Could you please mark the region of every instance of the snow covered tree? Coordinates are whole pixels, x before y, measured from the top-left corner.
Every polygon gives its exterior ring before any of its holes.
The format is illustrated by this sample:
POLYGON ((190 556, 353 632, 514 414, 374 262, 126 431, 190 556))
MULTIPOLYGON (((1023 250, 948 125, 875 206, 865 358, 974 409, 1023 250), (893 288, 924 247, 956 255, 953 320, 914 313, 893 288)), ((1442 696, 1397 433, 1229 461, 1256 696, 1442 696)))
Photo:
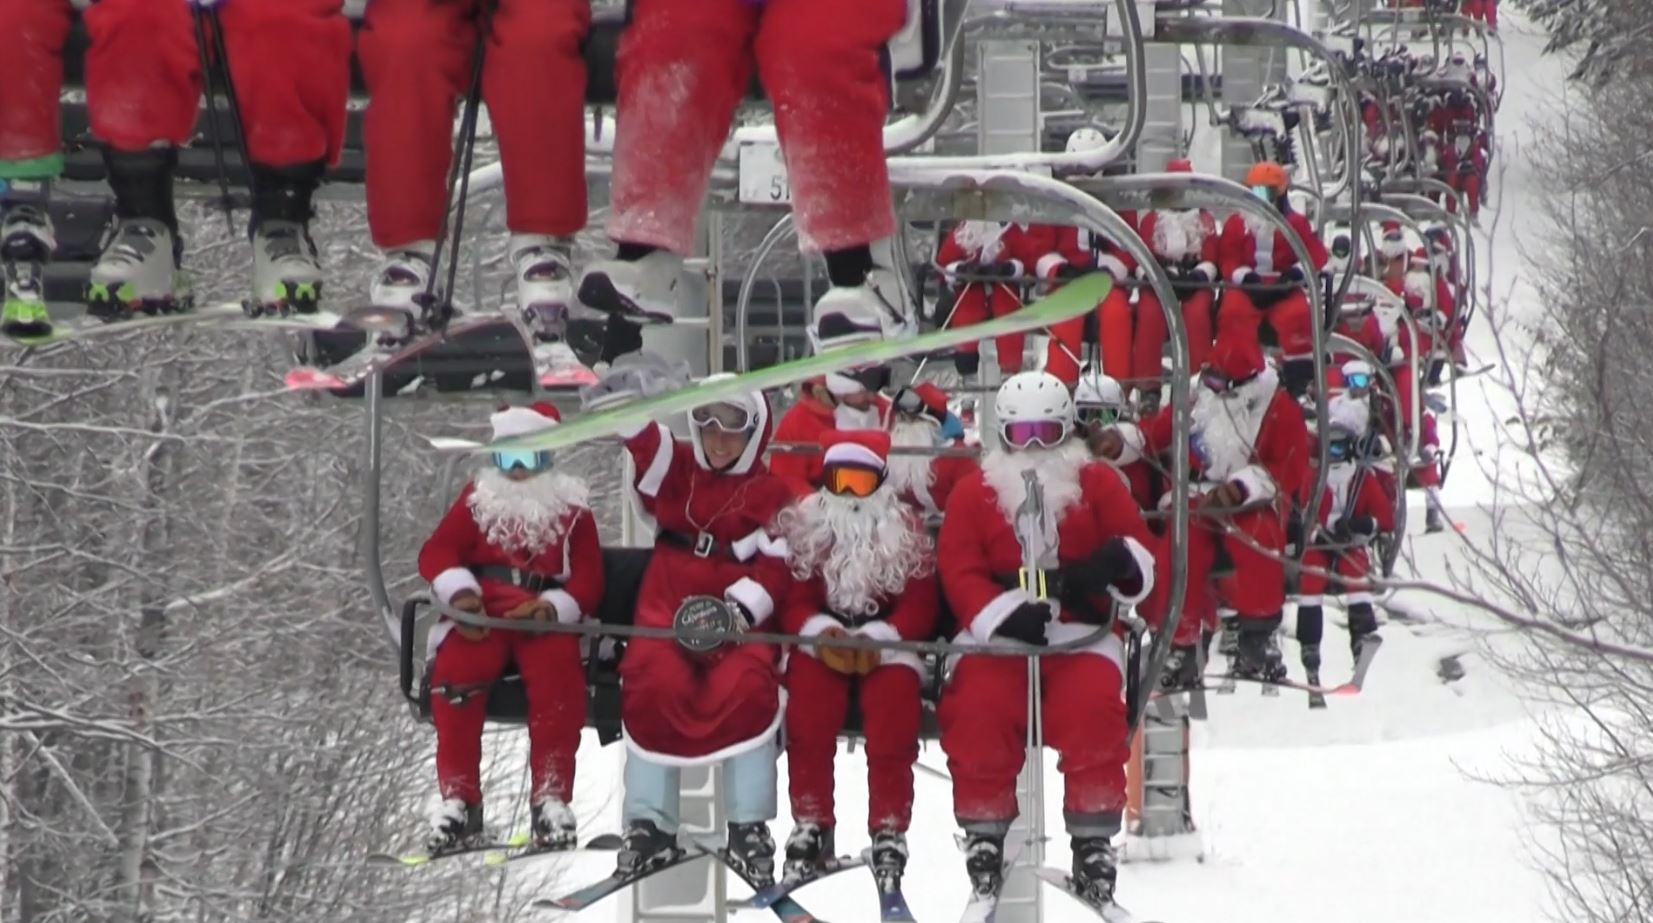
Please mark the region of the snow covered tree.
POLYGON ((1598 87, 1615 78, 1629 80, 1646 78, 1653 63, 1645 53, 1646 42, 1653 33, 1653 3, 1648 0, 1513 0, 1513 5, 1523 10, 1536 22, 1547 29, 1551 37, 1545 51, 1552 53, 1569 53, 1578 58, 1570 77, 1598 87))

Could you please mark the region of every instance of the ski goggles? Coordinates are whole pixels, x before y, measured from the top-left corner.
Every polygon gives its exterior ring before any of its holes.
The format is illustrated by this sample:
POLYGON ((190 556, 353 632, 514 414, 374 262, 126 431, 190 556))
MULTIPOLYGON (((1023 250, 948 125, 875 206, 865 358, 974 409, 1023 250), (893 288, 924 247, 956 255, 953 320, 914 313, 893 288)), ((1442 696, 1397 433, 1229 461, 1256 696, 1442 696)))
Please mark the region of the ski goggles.
POLYGON ((1076 407, 1077 418, 1083 423, 1104 425, 1116 423, 1121 418, 1121 412, 1116 408, 1096 405, 1076 407))
POLYGON ((889 387, 891 380, 891 372, 888 367, 880 366, 873 366, 843 371, 838 374, 855 381, 868 391, 876 393, 889 387))
POLYGON ((827 490, 835 495, 862 498, 870 497, 885 480, 885 472, 879 469, 849 464, 826 465, 823 470, 823 483, 827 490))
POLYGON ((896 394, 893 402, 896 410, 904 414, 917 416, 926 413, 926 405, 917 392, 909 388, 904 388, 896 394))
POLYGON ((1350 255, 1352 251, 1352 243, 1349 237, 1342 236, 1335 238, 1332 244, 1331 251, 1333 255, 1340 259, 1347 259, 1350 255))
POLYGON ((1029 420, 1003 423, 1000 429, 1002 439, 1008 446, 1019 449, 1034 446, 1053 447, 1061 443, 1069 433, 1067 424, 1059 420, 1029 420))
POLYGON ((507 472, 517 468, 522 468, 532 472, 536 472, 551 468, 554 454, 550 451, 538 450, 505 450, 491 453, 492 464, 500 470, 507 472))
POLYGON ((1351 436, 1332 440, 1328 442, 1328 456, 1333 461, 1344 461, 1353 457, 1355 452, 1355 441, 1351 436))
POLYGON ((1275 202, 1276 198, 1276 191, 1272 186, 1262 185, 1251 186, 1251 193, 1260 200, 1271 204, 1275 202))
POLYGON ((1371 387, 1373 380, 1372 374, 1364 372, 1352 372, 1344 375, 1346 387, 1353 389, 1365 389, 1371 387))
POLYGON ((1258 377, 1255 373, 1241 378, 1233 378, 1215 369, 1209 369, 1202 373, 1201 380, 1203 386, 1214 393, 1221 395, 1229 394, 1258 377))
POLYGON ((752 412, 743 406, 727 403, 716 403, 695 408, 690 415, 692 423, 698 428, 716 428, 725 432, 744 432, 753 428, 754 418, 752 412))

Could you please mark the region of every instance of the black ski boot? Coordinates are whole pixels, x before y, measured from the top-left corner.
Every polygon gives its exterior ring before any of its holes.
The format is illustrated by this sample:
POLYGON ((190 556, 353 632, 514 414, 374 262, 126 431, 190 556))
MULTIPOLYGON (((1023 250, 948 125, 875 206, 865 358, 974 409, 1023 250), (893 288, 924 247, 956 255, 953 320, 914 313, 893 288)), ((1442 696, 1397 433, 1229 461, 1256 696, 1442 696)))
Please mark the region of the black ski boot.
POLYGON ((1237 655, 1240 620, 1239 615, 1225 615, 1221 617, 1221 634, 1218 651, 1220 655, 1231 657, 1237 655))
POLYGON ((1160 676, 1159 684, 1162 691, 1184 691, 1203 687, 1200 655, 1197 647, 1193 645, 1173 647, 1166 661, 1160 676))
POLYGON ((1445 527, 1442 516, 1439 509, 1433 505, 1429 505, 1426 511, 1426 533, 1437 533, 1443 531, 1445 527))
POLYGON ((634 820, 628 825, 617 859, 616 876, 640 875, 668 864, 683 855, 682 847, 678 847, 675 834, 661 832, 651 820, 634 820))
POLYGON ((1320 685, 1319 669, 1322 661, 1318 645, 1304 644, 1301 647, 1301 662, 1305 670, 1307 682, 1314 685, 1320 685))
POLYGON ((783 876, 790 880, 804 879, 818 873, 824 861, 834 856, 834 830, 811 822, 800 822, 794 828, 786 843, 783 876))
POLYGON ((1378 626, 1372 603, 1355 603, 1348 606, 1348 621, 1351 649, 1354 660, 1358 663, 1365 643, 1368 638, 1375 638, 1378 626))
POLYGON ((905 834, 893 831, 879 831, 872 834, 871 857, 871 867, 877 886, 882 894, 901 891, 901 882, 909 855, 905 834))
POLYGON ((729 823, 727 853, 732 864, 760 890, 773 884, 776 846, 766 823, 760 821, 749 823, 729 823))
POLYGON ((1112 903, 1117 879, 1116 857, 1108 837, 1073 837, 1071 841, 1073 858, 1070 882, 1078 897, 1100 910, 1112 903))
POLYGON ((438 855, 479 842, 484 834, 484 821, 483 808, 480 803, 468 804, 456 797, 444 800, 430 816, 431 832, 425 844, 426 852, 433 856, 438 855))
POLYGON ((973 900, 995 900, 1002 889, 1005 874, 1004 863, 1004 839, 1003 835, 969 834, 966 844, 966 870, 971 882, 973 900))
POLYGON ((556 798, 547 798, 531 805, 532 848, 537 851, 572 850, 577 844, 577 822, 575 816, 567 804, 556 798))
POLYGON ((1259 619, 1243 619, 1238 634, 1238 644, 1233 673, 1238 677, 1257 679, 1273 682, 1285 678, 1287 674, 1281 655, 1273 643, 1274 630, 1280 624, 1280 615, 1259 619))

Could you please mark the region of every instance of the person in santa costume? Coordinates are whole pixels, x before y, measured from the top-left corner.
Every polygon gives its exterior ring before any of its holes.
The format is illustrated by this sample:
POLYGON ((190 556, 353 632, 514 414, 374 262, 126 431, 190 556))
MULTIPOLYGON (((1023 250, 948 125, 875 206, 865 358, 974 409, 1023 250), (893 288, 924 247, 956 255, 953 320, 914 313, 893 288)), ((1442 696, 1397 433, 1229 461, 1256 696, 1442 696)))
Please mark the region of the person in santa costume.
MULTIPOLYGON (((729 852, 758 881, 772 881, 775 845, 766 823, 776 816, 777 735, 783 714, 776 648, 771 644, 729 643, 710 651, 694 651, 672 639, 636 638, 629 643, 621 664, 623 729, 628 752, 624 775, 624 844, 618 859, 618 872, 630 873, 661 865, 678 855, 680 767, 721 763, 725 771, 729 852)), ((654 551, 638 592, 635 624, 648 627, 672 627, 680 610, 691 597, 712 597, 733 610, 740 627, 768 629, 790 585, 785 542, 774 530, 776 515, 796 498, 791 488, 765 470, 762 459, 772 425, 766 399, 756 393, 692 410, 689 439, 679 441, 665 424, 651 423, 623 436, 636 470, 632 487, 641 509, 657 522, 654 551)), ((617 364, 606 375, 630 374, 617 364)))
POLYGON ((816 350, 910 334, 916 327, 907 281, 889 242, 897 230, 883 141, 891 87, 884 63, 887 42, 906 26, 907 3, 895 0, 632 0, 618 53, 618 110, 625 125, 616 138, 609 235, 619 247, 615 259, 588 266, 576 294, 584 305, 635 320, 667 323, 675 316, 682 257, 691 251, 710 176, 756 68, 772 106, 801 249, 823 256, 831 287, 813 307, 809 335, 816 350))
MULTIPOLYGON (((220 27, 227 67, 237 94, 251 174, 253 275, 250 300, 260 308, 316 311, 322 278, 309 228, 312 193, 343 147, 350 80, 351 31, 337 0, 243 0, 215 5, 210 14, 185 1, 103 0, 79 4, 90 42, 84 62, 87 111, 115 200, 115 223, 90 274, 86 297, 90 312, 107 320, 121 320, 143 309, 176 311, 192 300, 181 262, 184 248, 172 190, 179 149, 195 137, 203 88, 203 50, 197 46, 198 16, 211 18, 206 34, 220 27)), ((30 271, 11 273, 1 325, 8 336, 39 336, 52 332, 40 282, 56 241, 45 207, 47 186, 64 168, 59 106, 64 69, 63 52, 74 20, 71 0, 0 0, 0 54, 8 79, 0 103, 0 241, 7 262, 30 271)))
MULTIPOLYGON (((825 442, 823 487, 780 515, 779 525, 788 547, 791 574, 798 583, 781 612, 781 630, 808 638, 855 637, 888 641, 932 639, 940 605, 932 539, 917 515, 903 503, 886 479, 891 436, 878 430, 829 433, 825 442)), ((825 860, 835 857, 834 760, 853 690, 860 701, 868 768, 868 829, 871 842, 870 864, 881 891, 898 891, 908 855, 906 837, 913 806, 913 766, 918 756, 922 666, 916 653, 803 643, 786 659, 786 732, 794 829, 786 845, 786 876, 797 879, 818 871, 825 860)))
POLYGON ((1320 506, 1318 529, 1303 560, 1296 619, 1296 633, 1302 663, 1312 683, 1319 683, 1320 645, 1324 631, 1322 601, 1326 594, 1344 595, 1347 614, 1352 656, 1358 661, 1365 639, 1375 636, 1377 625, 1370 588, 1363 582, 1372 569, 1368 546, 1378 535, 1395 530, 1394 500, 1362 456, 1362 441, 1369 424, 1369 411, 1362 401, 1340 396, 1328 406, 1328 451, 1330 463, 1320 506))
MULTIPOLYGON (((948 329, 973 325, 1014 312, 1023 306, 1020 279, 1047 253, 1046 244, 1033 227, 1009 222, 970 220, 957 223, 938 248, 935 261, 948 285, 953 287, 953 304, 944 322, 948 329)), ((1021 333, 999 336, 994 342, 1001 374, 1012 375, 1022 368, 1025 337, 1021 333)), ((974 376, 979 368, 978 343, 972 342, 959 347, 953 362, 961 375, 974 376)))
MULTIPOLYGON (((422 548, 417 566, 438 600, 453 608, 496 618, 575 623, 596 611, 604 591, 605 577, 599 537, 584 482, 554 469, 551 452, 497 451, 462 491, 422 548)), ((432 713, 437 735, 436 763, 441 801, 433 816, 429 848, 434 852, 454 848, 482 836, 481 745, 489 688, 514 663, 527 695, 533 843, 543 850, 575 847, 576 821, 571 809, 577 752, 585 716, 586 691, 578 635, 470 627, 444 619, 430 632, 432 713)), ((540 402, 530 407, 507 407, 491 416, 494 440, 545 431, 559 424, 557 408, 540 402)))
MULTIPOLYGON (((887 368, 874 368, 856 372, 836 373, 805 383, 798 401, 782 415, 775 429, 774 442, 788 444, 821 444, 826 436, 837 430, 883 429, 888 401, 878 393, 881 385, 889 377, 887 368)), ((770 454, 768 467, 771 474, 782 479, 800 496, 810 494, 822 484, 822 459, 818 452, 782 451, 778 449, 770 454)))
POLYGON ((1267 320, 1283 355, 1282 376, 1288 391, 1301 396, 1314 383, 1313 328, 1316 322, 1305 285, 1317 285, 1330 256, 1307 219, 1289 205, 1289 179, 1284 166, 1268 160, 1253 165, 1245 182, 1257 197, 1278 210, 1306 248, 1312 265, 1300 266, 1295 251, 1275 226, 1247 212, 1237 212, 1226 220, 1219 245, 1220 264, 1226 280, 1234 284, 1223 294, 1218 316, 1219 338, 1228 330, 1243 331, 1256 338, 1262 321, 1267 320), (1276 289, 1254 288, 1267 284, 1276 289))
MULTIPOLYGON (((1074 393, 1078 434, 1089 444, 1093 446, 1103 438, 1103 434, 1120 424, 1134 422, 1135 416, 1120 383, 1093 367, 1083 372, 1074 393)), ((1163 492, 1164 482, 1161 472, 1150 459, 1140 458, 1125 464, 1115 464, 1094 451, 1094 456, 1115 467, 1124 477, 1134 498, 1143 510, 1156 508, 1158 496, 1163 492)))
MULTIPOLYGON (((922 516, 923 522, 938 528, 953 488, 978 467, 976 459, 960 455, 936 455, 913 453, 897 453, 888 458, 886 479, 890 490, 922 516)), ((898 391, 891 403, 889 430, 892 447, 919 449, 963 448, 966 443, 962 422, 949 408, 948 394, 932 383, 922 382, 898 391)))
MULTIPOLYGON (((1180 301, 1189 350, 1189 368, 1203 367, 1212 344, 1215 290, 1212 283, 1219 281, 1218 267, 1220 231, 1214 215, 1203 209, 1155 208, 1140 220, 1140 234, 1169 276, 1180 301)), ((1165 320, 1158 296, 1150 285, 1138 289, 1137 321, 1131 378, 1160 380, 1161 361, 1168 334, 1165 320)), ((1166 173, 1193 173, 1192 162, 1180 157, 1167 163, 1166 173)))
POLYGON ((371 287, 370 304, 419 316, 422 296, 430 290, 433 261, 447 210, 455 101, 469 93, 476 55, 482 55, 481 93, 499 150, 510 239, 506 253, 515 274, 515 302, 530 326, 543 336, 560 335, 572 297, 571 239, 587 222, 584 103, 587 74, 582 48, 591 20, 590 0, 369 0, 360 41, 360 59, 370 98, 365 118, 367 217, 373 240, 385 256, 371 287))
MULTIPOLYGON (((1112 899, 1116 874, 1111 838, 1120 831, 1126 800, 1127 718, 1122 695, 1123 645, 1113 608, 1141 602, 1156 585, 1154 539, 1122 479, 1109 466, 1095 462, 1076 433, 1074 405, 1066 384, 1048 373, 1028 371, 1003 383, 994 401, 998 430, 980 471, 953 490, 938 542, 938 564, 944 594, 962 629, 954 643, 977 646, 1012 641, 1035 647, 1096 637, 1089 647, 1039 658, 1045 741, 1061 754, 1066 825, 1072 838, 1074 883, 1084 899, 1100 907, 1112 899), (1044 515, 1036 529, 1023 514, 1029 472, 1038 476, 1044 515), (1037 545, 1039 574, 1024 574, 1024 542, 1037 545)), ((977 897, 998 893, 1004 878, 1004 837, 1017 814, 1016 779, 1026 756, 1030 661, 1020 656, 964 655, 953 672, 940 707, 941 737, 953 782, 955 816, 968 837, 966 867, 977 897)))
MULTIPOLYGON (((1284 675, 1284 666, 1272 645, 1273 632, 1281 623, 1284 599, 1286 524, 1297 496, 1307 488, 1312 447, 1301 406, 1280 385, 1278 373, 1267 363, 1254 337, 1233 329, 1219 336, 1207 365, 1195 380, 1190 441, 1193 511, 1187 555, 1189 588, 1209 584, 1223 608, 1235 612, 1238 640, 1236 674, 1274 679, 1284 675)), ((1174 408, 1167 407, 1137 427, 1121 425, 1096 446, 1103 456, 1122 464, 1166 452, 1172 444, 1174 408)), ((1178 644, 1166 669, 1172 673, 1194 656, 1191 644, 1178 644)), ((1177 494, 1169 493, 1165 502, 1173 502, 1177 494)))

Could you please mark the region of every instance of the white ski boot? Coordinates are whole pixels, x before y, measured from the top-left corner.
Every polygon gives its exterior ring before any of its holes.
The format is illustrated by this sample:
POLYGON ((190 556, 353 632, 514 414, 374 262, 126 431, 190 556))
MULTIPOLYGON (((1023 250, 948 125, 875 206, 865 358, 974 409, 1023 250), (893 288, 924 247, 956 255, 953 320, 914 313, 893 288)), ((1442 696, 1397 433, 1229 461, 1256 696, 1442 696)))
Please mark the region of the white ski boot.
POLYGON ((677 289, 683 263, 680 257, 666 250, 656 250, 637 260, 607 260, 598 262, 587 268, 580 278, 577 301, 585 307, 607 315, 620 315, 638 324, 670 324, 676 319, 678 295, 677 289))
POLYGON ((574 301, 571 247, 568 241, 545 235, 512 234, 510 245, 510 257, 516 272, 516 302, 525 322, 538 340, 544 342, 563 339, 566 334, 568 314, 574 301))
POLYGON ((49 217, 42 209, 27 205, 14 205, 0 219, 0 266, 3 270, 4 288, 3 310, 0 314, 0 333, 18 339, 48 336, 53 332, 44 297, 44 274, 47 263, 56 247, 54 234, 49 217))
POLYGON ((105 321, 125 320, 137 312, 152 314, 188 311, 192 305, 187 279, 177 263, 175 238, 163 221, 144 218, 131 218, 118 221, 102 253, 90 272, 86 297, 88 312, 105 321))
POLYGON ((323 279, 316 246, 305 224, 289 221, 269 220, 261 223, 253 237, 252 244, 254 256, 252 301, 248 304, 248 313, 254 316, 281 316, 289 313, 312 314, 317 312, 323 279))
POLYGON ((556 798, 548 798, 531 804, 532 847, 537 851, 570 850, 577 845, 577 820, 569 805, 556 798))
POLYGON ((868 273, 865 283, 855 287, 833 287, 814 304, 809 334, 812 345, 817 353, 862 342, 873 342, 910 336, 918 332, 911 298, 903 275, 899 270, 877 266, 868 273))
POLYGON ((430 834, 425 844, 427 854, 436 855, 478 842, 484 834, 483 813, 481 804, 469 804, 458 798, 447 798, 436 806, 429 816, 430 834))
POLYGON ((381 342, 390 343, 410 336, 424 313, 423 301, 433 272, 433 246, 427 249, 407 248, 387 252, 370 287, 369 306, 365 314, 373 315, 373 326, 380 331, 381 342))

